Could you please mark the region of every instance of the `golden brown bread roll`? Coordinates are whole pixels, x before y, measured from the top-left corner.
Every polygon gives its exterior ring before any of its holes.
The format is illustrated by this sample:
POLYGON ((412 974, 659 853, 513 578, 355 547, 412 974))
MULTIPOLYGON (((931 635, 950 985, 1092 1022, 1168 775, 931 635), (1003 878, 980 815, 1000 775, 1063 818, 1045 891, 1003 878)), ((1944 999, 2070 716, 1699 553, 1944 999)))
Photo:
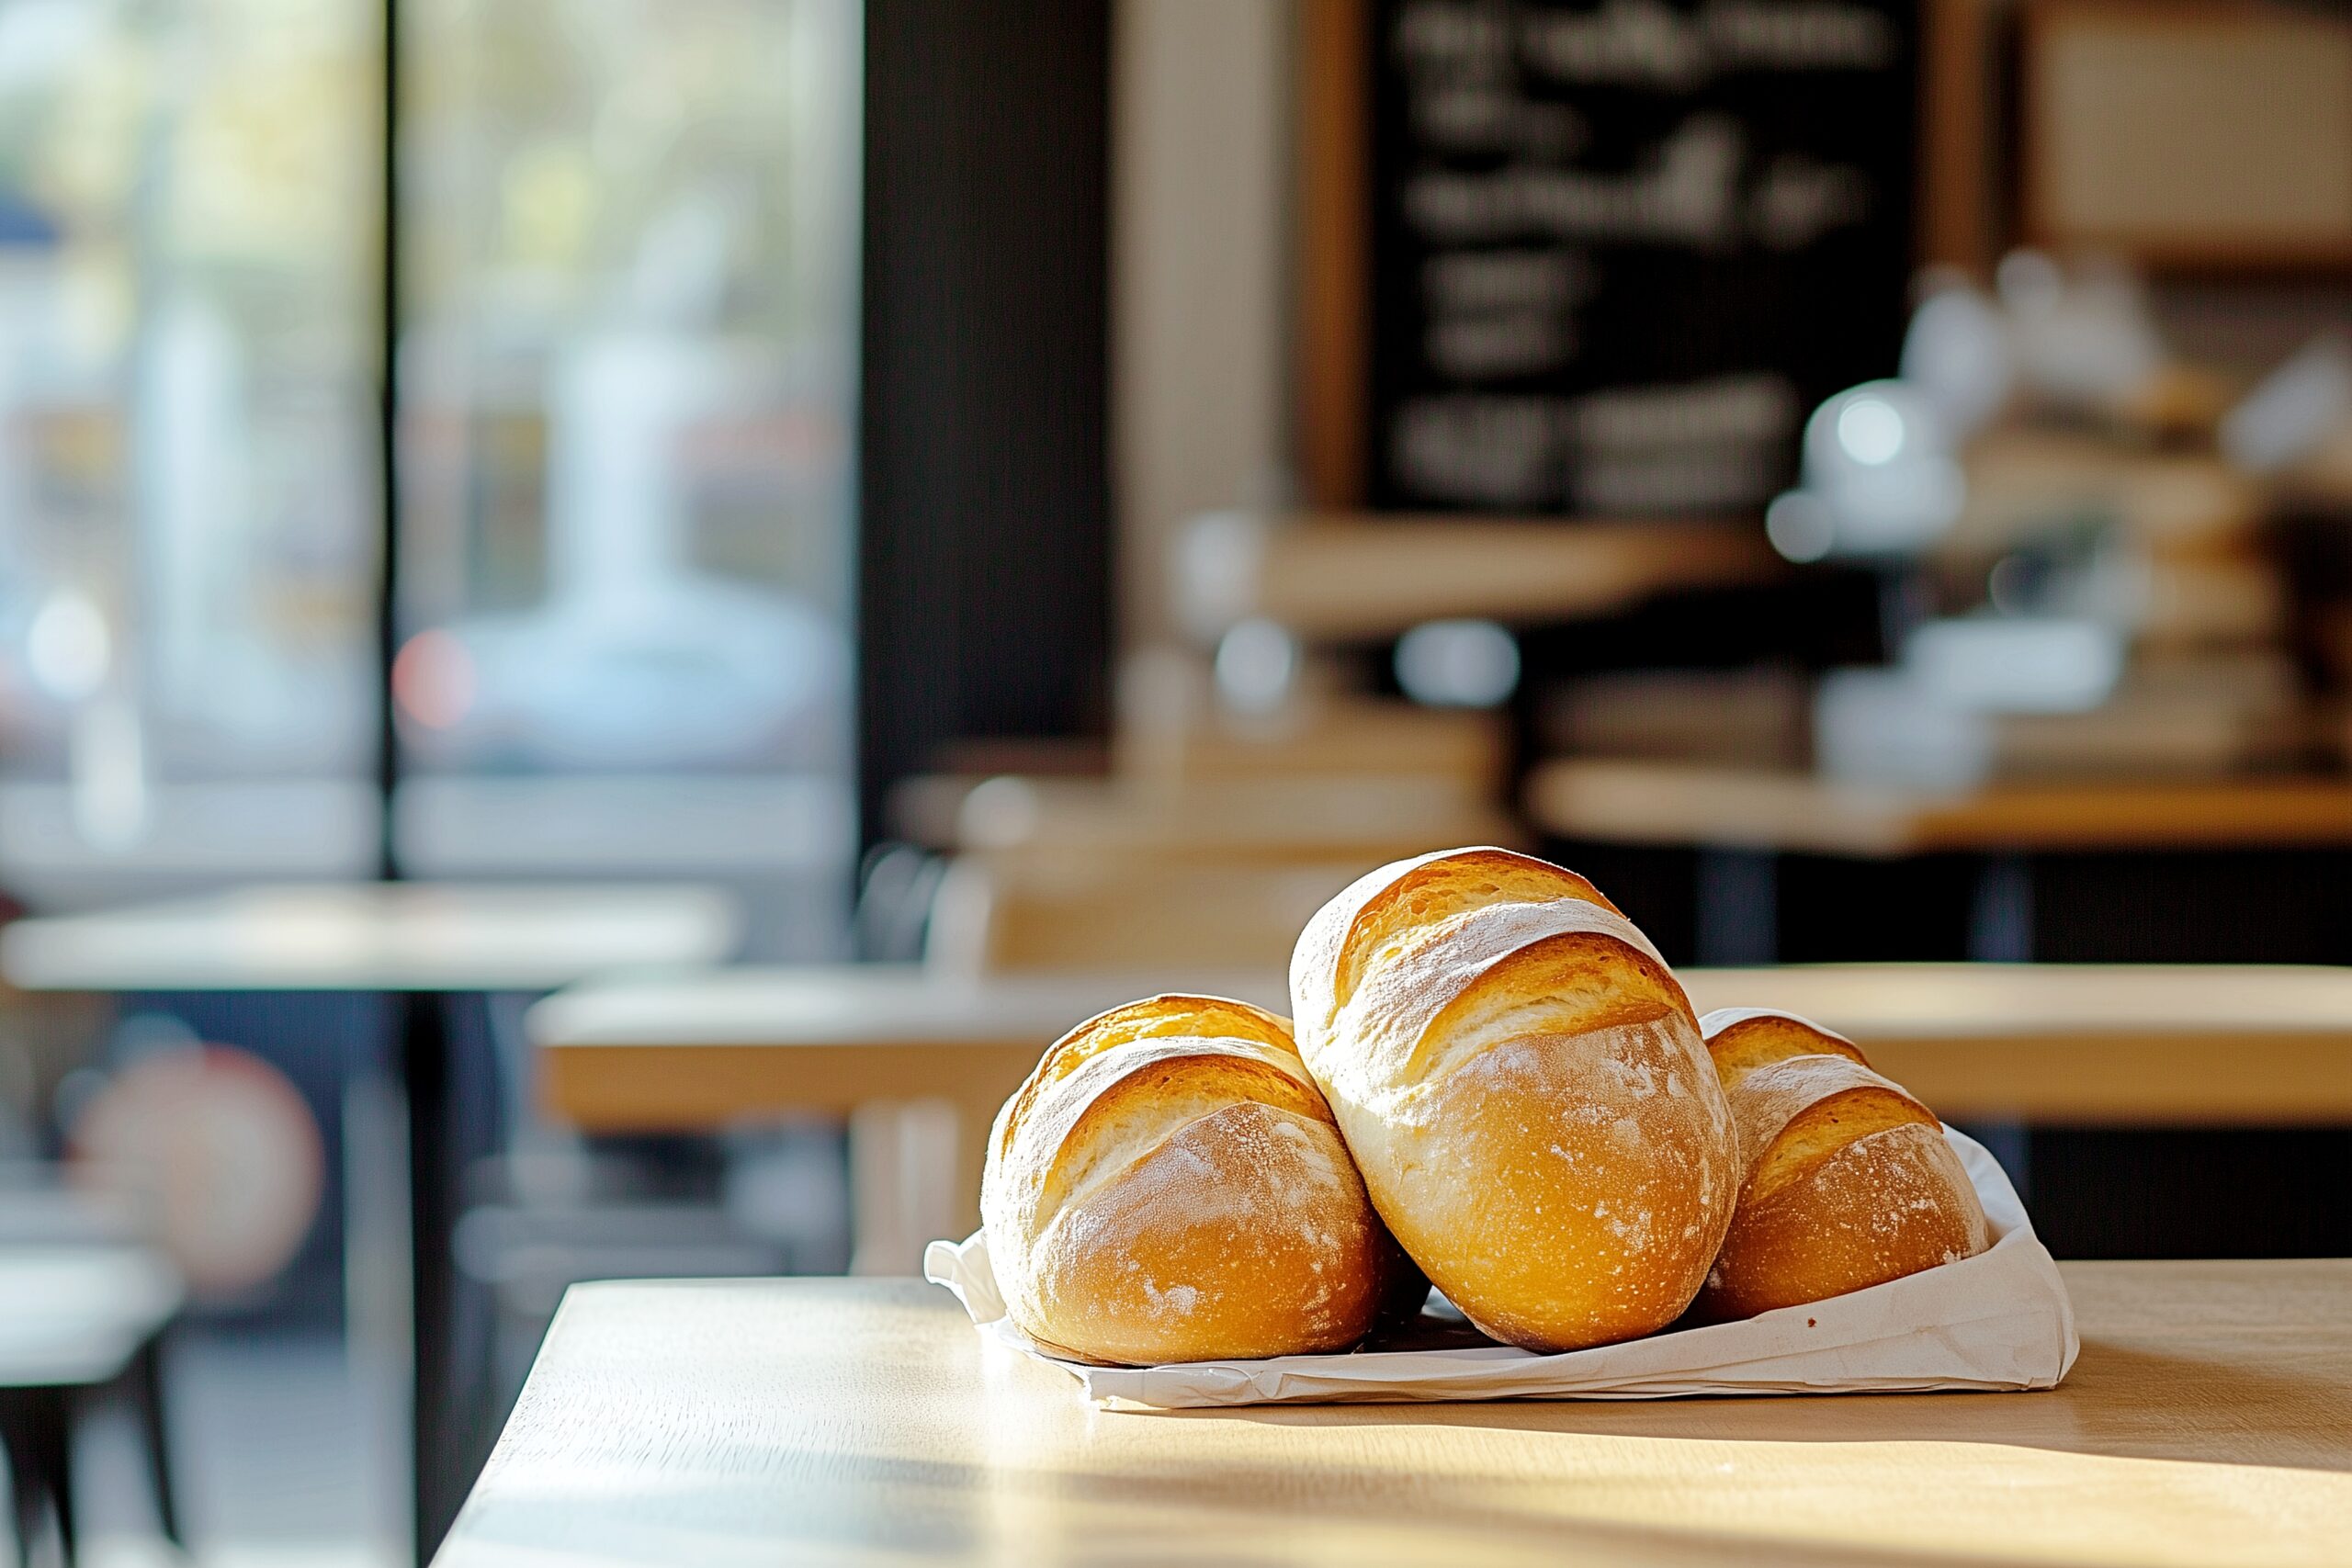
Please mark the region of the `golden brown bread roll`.
POLYGON ((1305 1071, 1284 1020, 1242 1002, 1193 996, 1160 996, 1115 1008, 1076 1027, 1051 1048, 1000 1114, 989 1139, 981 1208, 991 1263, 1012 1321, 1041 1346, 1075 1359, 1134 1365, 1340 1350, 1363 1337, 1379 1310, 1393 1247, 1380 1228, 1323 1099, 1305 1071))
POLYGON ((1580 876, 1512 851, 1475 847, 1396 863, 1363 877, 1315 915, 1295 950, 1290 983, 1301 1055, 1328 1098, 1379 1214, 1428 1278, 1487 1334, 1533 1349, 1562 1350, 1637 1337, 1673 1321, 1696 1293, 1729 1223, 1736 1179, 1736 1146, 1725 1103, 1687 998, 1646 939, 1580 876))
POLYGON ((1987 1222, 1975 1191, 1934 1114, 1899 1087, 1871 1070, 1853 1043, 1794 1015, 1744 1008, 1713 1011, 1701 1021, 1737 1128, 1743 1168, 1741 1190, 1730 1230, 1697 1304, 1704 1318, 1736 1318, 1846 1293, 1982 1252, 1988 1244, 1987 1222))

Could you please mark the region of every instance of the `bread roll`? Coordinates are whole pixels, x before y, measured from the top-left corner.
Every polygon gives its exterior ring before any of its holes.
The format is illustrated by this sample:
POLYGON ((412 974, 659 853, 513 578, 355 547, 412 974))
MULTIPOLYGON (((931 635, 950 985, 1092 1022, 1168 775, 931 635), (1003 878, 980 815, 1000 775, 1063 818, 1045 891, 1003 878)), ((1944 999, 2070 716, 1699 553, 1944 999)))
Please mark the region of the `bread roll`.
POLYGON ((1262 1357, 1346 1348, 1365 1335, 1381 1305, 1387 1243, 1326 1105, 1301 1064, 1285 1020, 1242 1002, 1192 996, 1161 996, 1115 1008, 1076 1027, 1047 1052, 994 1124, 983 1179, 982 1213, 992 1265, 1012 1321, 1044 1348, 1076 1359, 1134 1364, 1262 1357))
POLYGON ((1649 942, 1582 877, 1526 855, 1484 847, 1396 862, 1359 880, 1314 916, 1295 948, 1290 978, 1301 1054, 1329 1102, 1379 1214, 1431 1281, 1487 1335, 1532 1349, 1564 1350, 1645 1335, 1676 1319, 1696 1293, 1729 1223, 1736 1179, 1736 1145, 1724 1100, 1686 997, 1649 942))
POLYGON ((1720 1010, 1701 1021, 1737 1127, 1744 1172, 1731 1228, 1697 1304, 1704 1318, 1736 1318, 1843 1294, 1979 1253, 1988 1245, 1987 1223, 1975 1191, 1934 1114, 1898 1086, 1871 1071, 1853 1043, 1793 1015, 1758 1010, 1720 1010))

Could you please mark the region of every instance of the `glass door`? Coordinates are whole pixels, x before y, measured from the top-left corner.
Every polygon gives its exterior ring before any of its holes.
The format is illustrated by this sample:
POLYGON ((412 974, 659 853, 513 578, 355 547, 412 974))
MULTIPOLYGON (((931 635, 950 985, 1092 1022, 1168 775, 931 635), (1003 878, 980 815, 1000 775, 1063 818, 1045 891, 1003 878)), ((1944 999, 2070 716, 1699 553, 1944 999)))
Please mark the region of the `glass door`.
POLYGON ((397 851, 415 874, 728 875, 753 897, 761 946, 772 953, 827 953, 840 939, 852 848, 850 575, 854 390, 859 14, 852 0, 415 0, 403 17, 401 645, 391 680, 408 775, 397 803, 397 851))
POLYGON ((104 0, 6 0, 0 4, 0 879, 18 898, 51 908, 149 895, 194 882, 370 873, 379 832, 375 789, 376 382, 380 13, 373 0, 231 0, 161 5, 104 0))

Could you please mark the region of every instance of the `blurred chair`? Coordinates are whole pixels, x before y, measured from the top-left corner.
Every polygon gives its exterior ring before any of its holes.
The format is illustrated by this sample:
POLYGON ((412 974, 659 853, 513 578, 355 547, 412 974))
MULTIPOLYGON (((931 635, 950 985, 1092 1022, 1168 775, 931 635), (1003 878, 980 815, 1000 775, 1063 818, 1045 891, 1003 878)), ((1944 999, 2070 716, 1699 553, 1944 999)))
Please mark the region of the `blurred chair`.
POLYGON ((966 975, 1054 969, 1281 969, 1299 931, 1317 908, 1378 861, 1366 859, 1211 864, 1106 854, 1051 860, 968 854, 956 858, 941 878, 931 908, 924 963, 937 971, 966 975))
POLYGON ((839 1134, 809 1128, 747 1128, 715 1145, 702 1139, 589 1140, 531 1117, 531 1058, 520 1025, 525 998, 499 995, 482 1012, 490 1058, 499 1063, 504 1130, 497 1153, 469 1165, 450 1247, 456 1276, 450 1360, 456 1370, 450 1438, 475 1470, 496 1439, 564 1292, 572 1284, 602 1280, 755 1276, 838 1272, 849 1255, 839 1134), (750 1190, 780 1166, 797 1213, 778 1216, 778 1201, 750 1190))
POLYGON ((53 1186, 44 1167, 0 1174, 0 1438, 7 1449, 19 1559, 29 1568, 45 1529, 53 1524, 65 1563, 74 1562, 77 1541, 72 1458, 72 1424, 85 1400, 112 1392, 133 1406, 147 1458, 159 1531, 175 1545, 181 1541, 169 1454, 161 1365, 163 1340, 184 1299, 177 1274, 124 1207, 53 1186))
POLYGON ((469 1408, 461 1413, 462 1441, 481 1451, 493 1443, 564 1292, 573 1284, 600 1280, 772 1276, 796 1271, 789 1247, 743 1232, 719 1204, 688 1200, 616 1201, 609 1197, 584 1197, 568 1201, 540 1199, 481 1202, 465 1211, 453 1236, 454 1258, 462 1288, 488 1303, 482 1373, 469 1408))
POLYGON ((855 958, 865 963, 912 963, 921 959, 926 941, 931 911, 946 863, 945 858, 912 843, 890 842, 876 845, 864 858, 853 925, 855 958))
POLYGON ((1380 863, 1448 843, 1521 841, 1521 829, 1492 804, 1486 781, 1472 773, 1271 773, 1208 777, 1114 775, 1105 778, 916 779, 898 792, 894 815, 910 833, 954 852, 931 896, 922 953, 926 964, 949 973, 1123 968, 1281 969, 1306 919, 1355 877, 1380 863))
MULTIPOLYGON (((1136 825, 1152 842, 1116 844, 1117 825, 1091 811, 1098 834, 1093 843, 956 854, 933 878, 893 874, 888 888, 867 890, 871 900, 932 889, 922 925, 923 966, 935 976, 974 978, 1001 974, 1097 971, 1197 974, 1203 988, 1232 990, 1236 975, 1283 971, 1298 931, 1323 903, 1390 853, 1220 856, 1216 844, 1181 847, 1167 818, 1136 825)), ((850 1122, 851 1179, 857 1240, 852 1272, 893 1273, 910 1269, 926 1242, 957 1228, 958 1114, 946 1100, 868 1100, 850 1122)), ((916 921, 902 908, 887 920, 892 930, 910 930, 916 921)))

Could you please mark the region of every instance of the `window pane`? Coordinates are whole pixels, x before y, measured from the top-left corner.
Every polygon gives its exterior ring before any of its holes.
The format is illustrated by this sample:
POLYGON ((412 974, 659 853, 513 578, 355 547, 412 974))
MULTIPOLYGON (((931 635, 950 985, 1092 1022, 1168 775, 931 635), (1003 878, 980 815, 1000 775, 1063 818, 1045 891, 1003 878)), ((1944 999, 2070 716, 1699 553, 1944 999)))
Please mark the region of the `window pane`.
POLYGON ((852 0, 417 0, 404 15, 402 617, 410 636, 393 671, 411 779, 398 815, 403 857, 423 871, 753 869, 840 886, 849 851, 851 429, 854 392, 858 20, 852 0))
POLYGON ((364 872, 374 860, 375 412, 379 12, 363 0, 225 0, 162 6, 78 0, 0 0, 0 877, 35 897, 104 897, 156 876, 364 872))

